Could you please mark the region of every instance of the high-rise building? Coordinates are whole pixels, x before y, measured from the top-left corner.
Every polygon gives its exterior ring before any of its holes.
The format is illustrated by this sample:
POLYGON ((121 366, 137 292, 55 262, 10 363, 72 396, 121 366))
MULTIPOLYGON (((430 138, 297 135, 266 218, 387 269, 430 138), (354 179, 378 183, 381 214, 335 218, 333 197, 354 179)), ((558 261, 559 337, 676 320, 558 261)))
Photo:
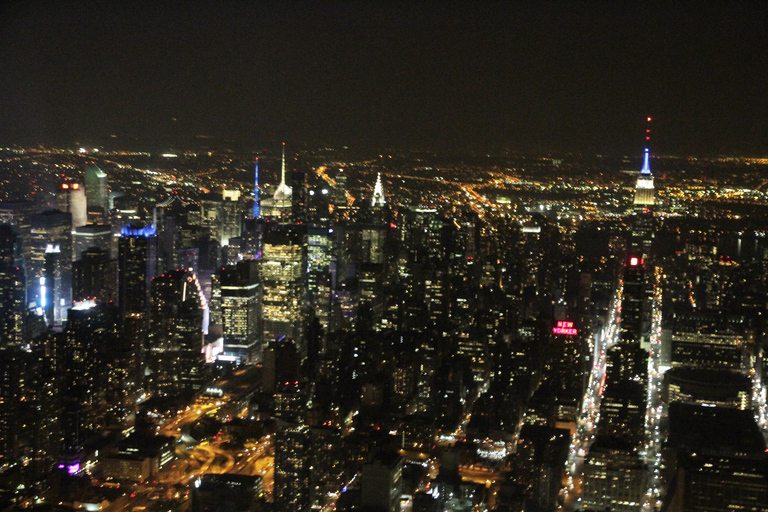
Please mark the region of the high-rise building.
POLYGON ((119 307, 123 317, 131 313, 144 314, 148 311, 150 283, 157 270, 157 258, 158 246, 156 232, 154 225, 143 227, 135 226, 130 224, 121 229, 121 236, 118 241, 118 268, 119 276, 118 281, 119 307))
POLYGON ((41 301, 39 306, 43 308, 49 326, 62 324, 67 317, 67 311, 71 306, 72 298, 72 274, 65 269, 71 269, 72 262, 67 260, 62 253, 58 245, 49 245, 46 249, 45 255, 44 276, 40 282, 41 301))
POLYGON ((300 375, 300 368, 301 362, 296 344, 292 339, 285 337, 266 342, 263 355, 263 375, 262 379, 263 391, 273 393, 280 384, 298 382, 300 375))
POLYGON ((292 198, 293 189, 286 184, 285 149, 285 143, 283 143, 282 154, 281 180, 272 198, 267 199, 261 202, 261 213, 263 217, 281 223, 291 222, 293 209, 292 198))
POLYGON ((80 182, 75 180, 69 180, 62 184, 56 194, 57 208, 61 211, 70 213, 72 217, 71 229, 73 230, 77 227, 88 224, 87 202, 84 188, 80 182))
POLYGON ((648 469, 639 455, 627 442, 615 438, 598 436, 589 448, 584 464, 583 488, 582 497, 585 508, 596 510, 610 510, 618 512, 641 512, 647 488, 647 479, 648 469))
POLYGON ((283 424, 278 426, 275 436, 274 477, 274 511, 279 512, 308 512, 310 505, 309 480, 311 473, 309 451, 309 427, 302 425, 283 424))
POLYGON ((293 169, 291 176, 291 186, 292 192, 291 196, 292 208, 292 216, 293 222, 300 223, 308 222, 307 216, 308 210, 308 193, 307 172, 303 169, 293 169))
POLYGON ((85 193, 87 201, 88 213, 88 217, 96 224, 106 223, 108 218, 109 206, 109 187, 107 175, 93 162, 84 164, 85 178, 85 193))
POLYGON ((110 256, 114 257, 114 245, 113 241, 114 237, 111 226, 102 224, 87 224, 89 225, 79 226, 73 231, 74 241, 75 260, 80 259, 83 253, 88 249, 94 247, 107 251, 110 256))
POLYGON ((203 346, 203 310, 206 306, 204 297, 194 274, 186 270, 174 270, 153 278, 151 286, 150 322, 149 340, 147 350, 147 361, 150 372, 149 385, 153 391, 162 394, 172 394, 184 391, 196 391, 202 385, 203 375, 203 356, 201 351, 203 346))
POLYGON ((332 242, 333 228, 319 228, 309 227, 308 232, 307 262, 308 292, 308 300, 314 312, 314 316, 318 319, 323 328, 328 329, 331 304, 332 278, 331 267, 333 259, 332 254, 332 242))
POLYGON ((671 338, 671 367, 676 368, 685 366, 706 369, 728 369, 747 372, 752 368, 751 359, 755 351, 754 333, 748 328, 744 316, 725 312, 717 309, 694 309, 686 308, 675 310, 671 338))
POLYGON ((208 473, 201 476, 192 487, 192 512, 219 512, 228 511, 246 512, 260 510, 256 503, 263 497, 263 485, 261 476, 240 475, 231 473, 225 474, 212 474, 208 473))
POLYGON ((643 165, 636 183, 633 204, 635 209, 644 210, 651 207, 655 204, 654 189, 654 183, 649 162, 649 148, 646 147, 644 151, 644 158, 643 165))
POLYGON ((666 468, 669 493, 666 498, 665 509, 674 512, 702 512, 726 510, 746 510, 758 512, 768 512, 768 448, 752 411, 726 407, 706 407, 699 405, 676 402, 669 405, 669 434, 663 454, 662 467, 666 468))
POLYGON ((118 304, 120 315, 122 343, 133 351, 136 356, 135 372, 133 376, 138 388, 144 384, 145 367, 148 362, 147 344, 149 313, 150 282, 156 273, 158 257, 158 241, 154 225, 142 227, 129 224, 121 229, 121 236, 118 240, 118 304))
POLYGON ((261 213, 260 210, 259 184, 259 167, 258 158, 256 158, 255 161, 254 187, 254 202, 252 210, 252 218, 256 219, 260 218, 261 213))
POLYGON ((97 299, 102 302, 117 302, 117 261, 111 258, 108 252, 96 247, 91 247, 83 252, 78 260, 73 263, 73 301, 83 301, 89 299, 97 299))
POLYGON ((64 449, 76 452, 88 437, 107 424, 107 411, 112 404, 107 398, 109 371, 107 356, 112 347, 109 345, 117 339, 118 326, 116 310, 113 306, 91 300, 77 303, 68 311, 66 332, 57 339, 59 343, 56 349, 57 365, 63 376, 63 386, 61 390, 62 404, 62 429, 64 440, 64 449))
POLYGON ((31 225, 29 254, 27 272, 28 300, 35 300, 40 307, 40 279, 45 277, 45 269, 46 251, 53 247, 58 247, 61 254, 60 259, 62 267, 62 295, 68 304, 71 300, 71 268, 73 257, 72 214, 54 210, 49 210, 39 214, 34 214, 30 216, 31 225))
POLYGON ((383 453, 376 457, 369 463, 363 466, 361 482, 363 507, 372 510, 387 512, 398 512, 400 508, 400 501, 403 489, 403 458, 397 453, 383 453))
POLYGON ((24 337, 26 313, 26 279, 24 267, 21 237, 11 225, 5 224, 0 224, 0 349, 13 346, 20 347, 24 342, 24 337))
POLYGON ((224 347, 223 356, 241 362, 248 362, 254 360, 258 354, 260 337, 262 298, 261 289, 258 273, 258 262, 254 260, 243 260, 232 266, 222 268, 219 274, 218 281, 220 288, 220 307, 224 336, 224 347))
MULTIPOLYGON (((268 343, 285 334, 300 343, 303 337, 304 302, 306 298, 307 238, 306 228, 302 226, 281 226, 264 234, 262 262, 263 294, 263 343, 268 343)), ((304 352, 300 345, 300 353, 304 352)))

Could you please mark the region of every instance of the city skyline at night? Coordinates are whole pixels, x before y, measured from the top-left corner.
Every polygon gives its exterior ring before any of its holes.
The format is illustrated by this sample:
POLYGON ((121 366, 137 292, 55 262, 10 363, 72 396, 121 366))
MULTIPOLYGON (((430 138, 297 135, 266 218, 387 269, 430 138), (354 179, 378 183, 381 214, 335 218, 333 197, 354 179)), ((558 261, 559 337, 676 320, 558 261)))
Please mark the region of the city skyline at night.
POLYGON ((765 96, 768 7, 759 2, 603 4, 585 3, 395 3, 97 2, 0 2, 0 412, 0 510, 57 512, 768 512, 768 121, 765 96))

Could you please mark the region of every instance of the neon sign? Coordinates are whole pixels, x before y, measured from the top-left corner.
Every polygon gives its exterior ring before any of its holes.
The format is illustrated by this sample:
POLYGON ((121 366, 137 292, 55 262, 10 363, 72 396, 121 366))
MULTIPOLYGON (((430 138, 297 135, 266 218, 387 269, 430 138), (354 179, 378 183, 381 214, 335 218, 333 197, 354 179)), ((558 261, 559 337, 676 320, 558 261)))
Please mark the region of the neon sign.
POLYGON ((578 334, 577 329, 573 327, 573 322, 569 321, 558 321, 556 327, 553 327, 553 333, 555 334, 574 335, 578 334))

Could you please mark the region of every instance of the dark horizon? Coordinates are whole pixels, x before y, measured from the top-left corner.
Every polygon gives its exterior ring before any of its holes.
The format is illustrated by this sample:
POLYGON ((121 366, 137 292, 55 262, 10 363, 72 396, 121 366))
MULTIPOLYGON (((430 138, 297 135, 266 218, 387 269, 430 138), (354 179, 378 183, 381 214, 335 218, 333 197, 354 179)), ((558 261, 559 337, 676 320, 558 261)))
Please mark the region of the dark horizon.
POLYGON ((713 5, 657 3, 636 5, 541 3, 448 4, 403 2, 384 7, 342 2, 260 4, 194 2, 190 3, 6 2, 0 8, 0 120, 0 143, 72 145, 76 142, 146 141, 182 144, 202 135, 251 147, 279 140, 369 149, 389 148, 443 151, 535 151, 635 153, 642 147, 645 116, 653 116, 652 151, 663 154, 768 156, 768 102, 764 91, 768 78, 765 3, 741 2, 713 5))

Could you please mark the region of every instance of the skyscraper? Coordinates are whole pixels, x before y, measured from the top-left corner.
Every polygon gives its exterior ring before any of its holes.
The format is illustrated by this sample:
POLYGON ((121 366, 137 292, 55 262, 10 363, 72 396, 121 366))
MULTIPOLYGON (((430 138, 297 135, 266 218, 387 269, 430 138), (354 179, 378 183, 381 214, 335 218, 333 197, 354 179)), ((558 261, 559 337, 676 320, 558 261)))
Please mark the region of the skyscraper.
POLYGON ((260 209, 259 186, 259 167, 258 156, 255 160, 254 188, 254 202, 252 210, 252 217, 257 220, 260 216, 260 209))
POLYGON ((292 188, 286 184, 285 144, 283 143, 282 151, 281 180, 272 198, 268 199, 263 202, 261 212, 264 217, 282 223, 291 222, 293 208, 292 199, 292 188))
POLYGON ((93 220, 96 224, 106 223, 108 217, 109 207, 109 186, 107 176, 93 161, 84 165, 85 175, 85 192, 89 218, 93 220))
POLYGON ((157 237, 154 225, 144 227, 134 226, 130 224, 121 229, 121 236, 118 242, 118 259, 119 283, 118 287, 119 305, 122 317, 132 313, 145 314, 148 308, 150 283, 157 271, 157 237))
POLYGON ((644 162, 636 183, 633 204, 635 209, 643 210, 647 208, 651 207, 655 204, 654 189, 654 182, 649 163, 649 148, 646 147, 644 151, 644 162))
MULTIPOLYGON (((306 276, 307 260, 306 244, 307 235, 304 226, 281 226, 264 234, 262 265, 263 287, 263 342, 268 343, 282 335, 286 335, 301 343, 303 331, 303 309, 306 296, 306 276)), ((300 353, 304 353, 303 347, 300 346, 300 353)))
POLYGON ((73 263, 73 301, 83 301, 87 299, 97 299, 103 302, 117 301, 117 261, 110 258, 108 251, 95 247, 83 251, 81 258, 73 263))
POLYGON ((9 225, 3 223, 0 227, 0 349, 12 346, 22 346, 24 339, 24 325, 26 313, 26 282, 22 255, 21 236, 9 225))
POLYGON ((50 247, 58 247, 61 254, 63 296, 66 302, 71 301, 71 266, 73 258, 72 214, 54 210, 49 210, 42 213, 31 215, 31 228, 27 278, 28 294, 29 301, 35 299, 40 307, 40 279, 44 277, 46 250, 50 247))
POLYGON ((202 383, 203 312, 205 301, 198 282, 193 273, 186 270, 175 270, 153 278, 151 287, 150 324, 149 341, 147 349, 147 360, 150 371, 149 385, 153 392, 161 394, 173 394, 185 391, 196 391, 202 383))
POLYGON ((98 224, 87 224, 89 225, 79 226, 74 230, 74 242, 75 260, 80 259, 83 253, 89 248, 96 247, 106 251, 110 256, 114 254, 113 243, 114 236, 110 225, 98 224))
POLYGON ((274 480, 274 511, 279 512, 304 512, 309 510, 310 501, 309 492, 310 461, 309 452, 309 430, 307 426, 286 424, 278 427, 275 437, 274 480))
POLYGON ((262 296, 258 273, 258 262, 254 260, 243 260, 232 266, 222 268, 219 273, 221 314, 224 334, 224 356, 242 362, 247 362, 256 357, 260 338, 262 296))
POLYGON ((60 189, 56 192, 57 208, 61 211, 71 213, 72 217, 71 229, 73 230, 77 227, 88 224, 87 202, 84 188, 81 183, 75 180, 69 180, 61 185, 60 189))

